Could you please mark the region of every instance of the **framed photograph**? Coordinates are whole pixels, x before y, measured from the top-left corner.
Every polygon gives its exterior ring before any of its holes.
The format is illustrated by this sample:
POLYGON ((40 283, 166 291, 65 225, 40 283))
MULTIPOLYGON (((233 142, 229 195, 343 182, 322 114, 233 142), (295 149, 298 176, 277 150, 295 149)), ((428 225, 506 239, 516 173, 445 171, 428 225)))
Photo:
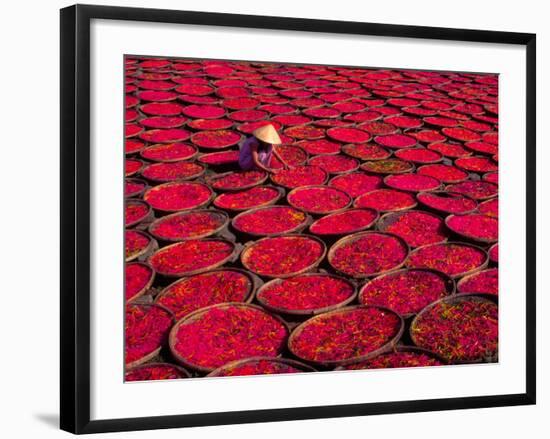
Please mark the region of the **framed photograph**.
POLYGON ((87 433, 535 404, 535 34, 273 17, 77 5, 61 9, 61 428, 74 433, 87 433))

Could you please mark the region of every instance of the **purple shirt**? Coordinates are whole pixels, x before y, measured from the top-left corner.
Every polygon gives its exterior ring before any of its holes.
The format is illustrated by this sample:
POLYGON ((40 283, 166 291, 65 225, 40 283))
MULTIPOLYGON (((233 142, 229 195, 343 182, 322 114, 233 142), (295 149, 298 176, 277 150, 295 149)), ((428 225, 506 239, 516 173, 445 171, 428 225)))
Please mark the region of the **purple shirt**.
POLYGON ((269 167, 272 154, 272 145, 268 144, 266 148, 253 136, 248 138, 240 145, 239 156, 239 165, 242 170, 252 170, 258 168, 254 162, 252 153, 255 147, 257 148, 259 161, 265 166, 269 167))

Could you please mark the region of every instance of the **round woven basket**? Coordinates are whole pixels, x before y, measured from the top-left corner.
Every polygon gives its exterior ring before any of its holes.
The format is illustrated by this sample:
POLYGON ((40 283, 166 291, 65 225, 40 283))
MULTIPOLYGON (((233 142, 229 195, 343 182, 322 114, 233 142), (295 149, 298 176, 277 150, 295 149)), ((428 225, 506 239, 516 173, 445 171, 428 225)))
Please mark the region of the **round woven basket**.
POLYGON ((148 209, 146 214, 142 217, 138 219, 125 224, 125 227, 128 228, 133 227, 151 218, 153 214, 153 210, 151 206, 146 202, 140 199, 130 199, 128 200, 127 200, 126 204, 138 204, 145 205, 148 209))
MULTIPOLYGON (((376 226, 377 230, 382 232, 386 232, 388 228, 401 218, 401 217, 410 213, 418 213, 430 216, 438 220, 438 221, 442 221, 441 217, 435 214, 425 211, 417 210, 409 209, 411 210, 391 212, 385 214, 381 216, 376 226)), ((448 237, 444 237, 439 243, 448 241, 448 237)))
MULTIPOLYGON (((208 185, 201 183, 195 183, 204 187, 205 187, 209 190, 210 194, 208 198, 202 202, 196 205, 181 209, 177 209, 173 208, 169 209, 165 208, 154 208, 154 210, 163 213, 170 213, 187 211, 201 208, 206 206, 212 201, 215 196, 214 192, 208 185)), ((147 194, 154 190, 158 190, 158 188, 164 187, 172 185, 180 184, 180 182, 172 182, 156 185, 144 192, 144 200, 147 194)), ((181 182, 182 183, 188 183, 190 184, 195 182, 181 182)))
MULTIPOLYGON (((381 170, 371 169, 367 166, 369 162, 381 163, 380 162, 384 161, 380 159, 374 160, 370 160, 361 164, 360 168, 364 171, 368 173, 382 175, 394 175, 405 174, 414 172, 415 168, 414 164, 401 159, 393 159, 393 158, 389 160, 399 160, 406 163, 410 165, 407 169, 396 171, 381 170)), ((387 158, 383 160, 388 160, 387 158)))
POLYGON ((179 371, 183 376, 182 378, 190 378, 191 374, 187 370, 180 366, 174 364, 168 363, 154 362, 150 362, 152 363, 147 363, 136 366, 130 368, 126 368, 125 377, 130 373, 144 368, 155 367, 164 367, 168 366, 173 368, 179 371))
POLYGON ((245 244, 240 256, 242 265, 247 269, 262 277, 269 278, 287 278, 314 270, 323 260, 327 252, 326 245, 322 240, 314 236, 303 234, 289 234, 282 237, 306 237, 315 241, 320 244, 323 250, 318 259, 313 263, 302 269, 284 274, 273 275, 260 273, 256 272, 250 268, 248 261, 250 250, 254 245, 268 239, 272 239, 272 237, 263 238, 256 241, 245 244))
POLYGON ((144 287, 134 294, 131 298, 127 299, 126 300, 127 303, 132 302, 145 294, 151 287, 155 279, 156 273, 155 269, 151 266, 148 264, 144 262, 133 262, 130 264, 139 265, 145 267, 151 271, 151 275, 148 281, 144 286, 144 287))
POLYGON ((301 316, 311 316, 335 310, 343 307, 354 301, 357 296, 357 285, 349 279, 336 275, 325 273, 306 273, 299 276, 321 276, 333 278, 346 282, 352 289, 352 294, 345 300, 339 303, 327 307, 304 310, 295 310, 284 308, 276 307, 269 304, 267 302, 261 295, 272 286, 283 283, 286 279, 276 278, 262 285, 256 292, 256 300, 265 308, 276 313, 301 316))
POLYGON ((282 188, 270 185, 265 185, 261 187, 267 187, 272 188, 277 190, 278 194, 275 198, 263 204, 252 208, 248 207, 240 208, 235 208, 223 207, 216 203, 219 196, 214 200, 213 204, 219 209, 230 212, 242 212, 247 211, 254 208, 265 207, 273 205, 279 202, 279 201, 285 194, 285 190, 282 188))
POLYGON ((335 271, 342 273, 345 276, 352 277, 357 279, 373 277, 386 273, 400 269, 406 262, 410 253, 410 247, 402 238, 394 234, 386 232, 365 231, 349 235, 340 239, 332 246, 328 252, 328 261, 335 271), (402 262, 389 269, 373 273, 352 275, 343 272, 334 267, 333 262, 334 255, 337 249, 344 245, 361 237, 373 233, 386 235, 397 239, 406 250, 407 255, 402 262))
POLYGON ((218 234, 226 228, 229 222, 229 217, 226 212, 214 209, 197 209, 194 210, 179 212, 164 216, 152 222, 148 228, 148 232, 158 240, 168 242, 178 242, 193 239, 199 239, 218 234), (171 238, 163 236, 159 236, 155 231, 155 228, 160 224, 169 219, 196 213, 208 213, 220 217, 222 223, 219 227, 196 236, 184 238, 171 238))
POLYGON ((233 229, 240 233, 254 238, 259 237, 268 237, 281 235, 286 234, 299 233, 307 227, 312 221, 311 215, 305 214, 304 221, 296 226, 284 231, 279 232, 265 233, 260 233, 249 231, 244 231, 238 228, 236 224, 241 218, 245 217, 249 214, 260 212, 271 209, 284 209, 288 206, 272 206, 265 206, 253 208, 240 213, 234 217, 231 221, 231 225, 233 229))
POLYGON ((207 375, 209 377, 223 377, 225 371, 241 366, 263 360, 275 363, 279 363, 285 365, 298 369, 303 372, 314 372, 317 370, 312 367, 308 365, 298 361, 290 359, 285 358, 261 357, 251 357, 245 359, 233 361, 226 364, 216 369, 207 375))
MULTIPOLYGON (((143 364, 149 361, 158 356, 160 352, 163 347, 163 344, 153 351, 134 361, 129 363, 125 363, 125 367, 129 369, 143 364)), ((162 305, 149 303, 145 304, 146 303, 141 303, 137 304, 132 304, 132 306, 151 307, 157 307, 162 309, 170 315, 172 320, 172 324, 175 324, 175 320, 171 311, 162 305)))
MULTIPOLYGON (((413 346, 399 345, 395 345, 392 349, 380 355, 390 354, 388 353, 394 352, 396 353, 409 352, 427 355, 428 356, 442 363, 443 366, 448 364, 447 360, 442 357, 436 353, 426 349, 413 346)), ((349 370, 344 366, 340 366, 334 369, 336 371, 340 371, 349 370)), ((347 366, 351 366, 357 363, 352 363, 347 366)), ((434 367, 433 365, 429 367, 434 367)))
POLYGON ((451 279, 456 279, 461 277, 475 273, 484 269, 488 266, 489 259, 486 251, 479 246, 464 242, 455 242, 457 241, 449 242, 442 243, 430 244, 418 247, 410 252, 406 262, 408 268, 417 268, 408 266, 408 262, 411 256, 425 248, 434 245, 447 245, 445 246, 454 245, 458 245, 467 246, 475 249, 484 253, 485 255, 485 259, 483 263, 479 266, 471 270, 464 272, 458 273, 454 275, 450 275, 451 279))
MULTIPOLYGON (((418 203, 414 200, 413 199, 414 203, 409 206, 393 209, 389 211, 385 210, 380 210, 373 207, 372 208, 382 213, 400 212, 407 211, 413 209, 415 209, 418 205, 418 203)), ((387 190, 400 191, 396 189, 384 188, 380 188, 382 189, 376 189, 362 194, 355 198, 354 205, 354 207, 359 208, 361 208, 359 205, 361 201, 360 199, 364 196, 380 190, 387 190)), ((362 208, 367 208, 368 207, 364 207, 362 208)))
POLYGON ((269 177, 268 173, 264 173, 263 177, 252 183, 243 186, 235 187, 225 187, 221 188, 212 186, 214 182, 224 177, 228 174, 232 174, 234 172, 229 172, 227 173, 208 178, 206 180, 209 186, 214 189, 220 192, 227 192, 240 191, 252 188, 263 184, 269 177))
MULTIPOLYGON (((416 200, 427 210, 433 212, 441 214, 442 213, 446 215, 452 214, 451 212, 430 206, 421 200, 423 192, 416 193, 416 200)), ((438 196, 451 198, 454 195, 463 197, 469 200, 475 201, 466 195, 452 192, 442 191, 431 191, 428 193, 433 194, 438 196)), ((466 214, 475 212, 477 208, 477 201, 476 205, 473 209, 466 211, 459 213, 461 214, 466 214)))
POLYGON ((404 331, 405 324, 403 318, 393 311, 383 307, 375 306, 369 306, 357 305, 342 308, 315 316, 307 320, 296 327, 291 334, 288 340, 288 347, 293 355, 305 362, 327 367, 336 367, 367 360, 387 351, 391 350, 401 337, 404 331), (395 315, 400 320, 400 326, 395 335, 379 348, 372 351, 367 354, 341 360, 330 360, 320 361, 303 358, 294 351, 293 346, 294 341, 301 333, 310 322, 340 313, 344 313, 358 309, 364 309, 366 308, 376 308, 395 315))
MULTIPOLYGON (((237 258, 240 252, 241 246, 230 241, 226 239, 218 238, 207 238, 200 241, 223 241, 229 244, 233 247, 233 252, 226 257, 214 263, 204 267, 189 271, 185 271, 176 273, 163 272, 159 270, 156 270, 157 274, 167 277, 177 277, 190 276, 196 274, 202 273, 219 267, 223 265, 228 262, 234 262, 237 258)), ((162 248, 158 251, 163 251, 171 248, 180 244, 186 241, 181 241, 162 248)), ((152 259, 156 253, 148 257, 148 263, 152 266, 152 259)))
MULTIPOLYGON (((427 306, 419 313, 416 316, 411 323, 409 330, 409 334, 411 339, 414 344, 420 348, 423 348, 420 344, 414 334, 414 328, 422 318, 427 311, 441 303, 457 303, 463 301, 467 301, 486 302, 495 303, 487 298, 470 295, 457 295, 446 297, 432 303, 427 306)), ((453 364, 467 364, 474 363, 487 362, 485 358, 481 358, 474 361, 454 361, 453 364)), ((496 358, 490 357, 489 362, 496 360, 496 358)))
MULTIPOLYGON (((227 271, 236 272, 244 275, 248 278, 250 282, 250 286, 246 294, 246 297, 243 303, 251 303, 255 296, 255 292, 263 285, 263 281, 259 277, 252 273, 246 270, 237 268, 227 267, 221 267, 207 272, 208 274, 223 271, 227 271)), ((191 276, 185 276, 187 277, 180 278, 174 282, 165 287, 155 298, 155 303, 157 303, 168 293, 170 289, 179 284, 188 280, 191 276)))
MULTIPOLYGON (((215 370, 217 368, 211 368, 202 366, 192 363, 178 353, 175 346, 177 342, 177 334, 179 327, 196 319, 203 315, 204 313, 214 309, 222 309, 232 307, 246 307, 255 309, 264 313, 268 313, 264 309, 256 305, 232 302, 228 302, 199 309, 189 314, 178 321, 172 328, 169 335, 169 346, 172 354, 176 361, 186 367, 204 373, 209 373, 215 370)), ((270 314, 269 315, 279 321, 286 329, 289 334, 290 332, 288 325, 283 319, 276 315, 270 314)))
MULTIPOLYGON (((483 238, 476 237, 466 233, 462 233, 457 231, 453 229, 449 226, 449 222, 452 218, 461 216, 463 215, 450 215, 445 218, 445 224, 449 230, 453 233, 459 236, 463 239, 467 239, 467 240, 485 244, 494 244, 498 242, 498 237, 493 239, 483 238)), ((498 222, 498 218, 491 217, 488 215, 484 215, 494 219, 498 222)))
POLYGON ((131 231, 141 235, 147 238, 150 242, 146 246, 139 251, 125 258, 125 262, 130 262, 140 258, 148 254, 158 248, 158 244, 157 241, 144 231, 134 229, 131 231))
MULTIPOLYGON (((456 292, 456 285, 454 280, 450 277, 444 273, 436 270, 424 268, 406 268, 386 273, 371 279, 361 287, 358 294, 359 302, 363 304, 363 298, 364 292, 371 282, 390 276, 397 275, 397 274, 413 270, 416 271, 420 271, 428 273, 433 273, 442 278, 445 284, 446 296, 453 296, 456 292)), ((415 313, 400 314, 405 320, 417 314, 415 313)))
POLYGON ((133 192, 129 194, 125 195, 125 198, 129 198, 138 197, 142 195, 148 187, 147 182, 141 179, 135 178, 127 178, 124 182, 141 184, 144 186, 141 190, 133 192))
POLYGON ((309 226, 309 232, 317 236, 326 237, 333 237, 333 238, 345 235, 352 234, 367 230, 373 226, 378 221, 380 217, 379 213, 375 209, 367 208, 352 208, 339 212, 333 213, 318 219, 309 226), (376 213, 374 219, 368 224, 364 226, 355 229, 351 231, 328 233, 321 233, 313 231, 314 226, 321 221, 326 218, 332 217, 336 217, 344 213, 356 211, 361 211, 364 210, 368 210, 376 213))
POLYGON ((287 194, 287 198, 288 204, 297 209, 308 213, 314 215, 323 215, 336 213, 341 212, 349 208, 353 202, 353 198, 345 192, 341 190, 336 188, 323 185, 311 185, 309 186, 301 186, 293 189, 287 194), (306 208, 298 206, 296 203, 291 200, 292 196, 301 191, 313 189, 317 189, 320 188, 332 190, 343 193, 348 199, 347 204, 343 206, 336 209, 329 209, 321 211, 315 211, 307 210, 306 208))

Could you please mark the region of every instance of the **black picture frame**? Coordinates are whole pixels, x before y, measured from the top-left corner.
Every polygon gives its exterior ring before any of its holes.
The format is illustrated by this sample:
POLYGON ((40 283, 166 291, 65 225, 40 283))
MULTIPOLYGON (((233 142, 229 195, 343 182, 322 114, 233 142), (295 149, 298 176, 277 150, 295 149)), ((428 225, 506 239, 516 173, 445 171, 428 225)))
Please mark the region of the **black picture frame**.
POLYGON ((152 429, 337 417, 535 404, 536 398, 536 306, 535 289, 536 285, 535 176, 536 152, 536 34, 352 22, 167 10, 80 5, 61 9, 61 225, 61 352, 60 423, 61 429, 77 434, 152 429), (94 19, 118 20, 284 30, 430 39, 522 45, 526 47, 526 142, 527 150, 526 267, 527 271, 526 334, 526 392, 515 394, 406 401, 245 411, 99 420, 90 420, 90 145, 90 22, 94 19))

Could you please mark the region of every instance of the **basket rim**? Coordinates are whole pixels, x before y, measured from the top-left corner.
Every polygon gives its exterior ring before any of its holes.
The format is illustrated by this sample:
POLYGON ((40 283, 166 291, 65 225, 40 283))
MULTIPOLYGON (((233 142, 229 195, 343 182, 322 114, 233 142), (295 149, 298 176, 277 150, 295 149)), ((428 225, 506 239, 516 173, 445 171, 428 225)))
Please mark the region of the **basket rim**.
POLYGON ((491 253, 494 251, 495 247, 497 252, 497 258, 498 256, 498 240, 497 242, 490 246, 488 250, 487 251, 488 256, 490 261, 498 265, 498 259, 496 259, 496 260, 491 257, 491 253))
POLYGON ((354 305, 341 308, 314 316, 296 326, 288 338, 287 345, 290 352, 298 358, 309 363, 325 366, 335 366, 344 365, 361 361, 365 361, 387 351, 398 342, 404 332, 405 326, 403 318, 397 313, 385 307, 380 306, 362 305, 354 305), (296 353, 292 347, 292 343, 301 333, 305 327, 313 321, 335 315, 335 314, 344 313, 360 309, 366 309, 373 308, 396 315, 400 322, 399 329, 393 337, 389 338, 387 342, 379 348, 372 351, 367 354, 357 357, 340 360, 325 360, 321 361, 303 358, 296 353))
POLYGON ((200 239, 209 237, 218 233, 229 223, 229 216, 226 212, 217 209, 203 208, 194 209, 176 212, 156 219, 150 223, 147 230, 150 235, 158 240, 175 243, 192 239, 200 239), (223 223, 214 230, 196 236, 185 238, 177 238, 161 236, 156 233, 155 228, 163 222, 176 217, 189 215, 198 213, 210 213, 214 215, 220 215, 223 219, 223 223))
MULTIPOLYGON (((240 366, 244 364, 251 363, 259 361, 268 361, 272 362, 281 363, 300 369, 300 371, 295 373, 316 372, 317 370, 311 366, 296 360, 288 358, 280 357, 263 357, 260 356, 256 357, 250 357, 242 359, 229 362, 219 367, 208 374, 207 377, 214 377, 227 378, 227 376, 219 375, 227 369, 240 366)), ((245 375, 238 375, 241 376, 247 376, 245 375)))
POLYGON ((240 307, 254 309, 268 315, 278 321, 286 330, 288 339, 291 332, 287 322, 279 316, 270 313, 261 307, 253 304, 238 302, 225 302, 198 309, 185 316, 176 322, 171 328, 168 339, 169 348, 172 355, 179 363, 192 369, 204 373, 209 373, 216 369, 216 367, 207 367, 194 364, 188 361, 179 354, 175 348, 177 333, 180 327, 193 319, 195 319, 201 315, 214 309, 233 307, 240 307))
POLYGON ((362 279, 371 277, 375 277, 384 273, 397 270, 403 267, 408 259, 411 252, 410 246, 406 242, 404 239, 399 236, 389 232, 383 232, 375 230, 368 230, 344 236, 334 243, 330 248, 327 255, 327 259, 331 267, 339 273, 357 279, 362 279), (370 234, 376 234, 388 236, 398 240, 406 251, 406 256, 404 257, 402 262, 391 268, 383 271, 365 274, 358 274, 354 275, 343 272, 334 267, 332 263, 332 259, 335 251, 345 243, 370 234))
POLYGON ((255 291, 255 298, 262 306, 270 311, 283 314, 299 316, 312 316, 324 313, 344 307, 355 300, 358 294, 358 288, 355 282, 342 276, 330 273, 314 272, 308 272, 285 278, 275 278, 265 283, 255 291), (295 277, 309 277, 311 276, 318 276, 334 278, 343 281, 352 287, 352 294, 343 301, 336 304, 325 307, 303 310, 295 310, 273 306, 267 303, 260 295, 272 286, 283 283, 288 280, 291 280, 295 277))
MULTIPOLYGON (((454 296, 457 292, 457 286, 455 280, 441 271, 429 268, 403 268, 388 272, 367 280, 360 288, 358 294, 358 299, 360 304, 367 305, 363 300, 364 291, 372 282, 390 276, 394 276, 405 272, 416 271, 420 271, 434 274, 442 278, 445 283, 445 287, 446 293, 444 297, 454 296)), ((402 314, 394 310, 396 313, 401 315, 403 319, 407 319, 417 314, 421 311, 402 314)))

